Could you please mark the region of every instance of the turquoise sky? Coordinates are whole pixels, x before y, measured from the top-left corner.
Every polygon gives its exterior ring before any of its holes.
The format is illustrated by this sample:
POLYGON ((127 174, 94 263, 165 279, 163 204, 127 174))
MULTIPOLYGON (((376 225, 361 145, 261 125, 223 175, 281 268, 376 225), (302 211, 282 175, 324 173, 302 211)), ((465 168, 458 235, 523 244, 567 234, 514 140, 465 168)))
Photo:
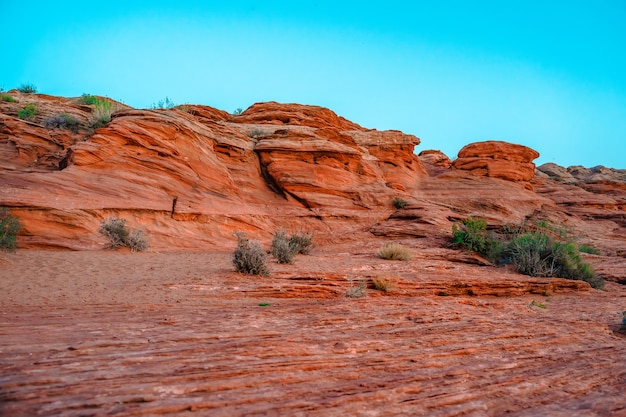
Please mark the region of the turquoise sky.
POLYGON ((452 158, 467 143, 495 139, 528 145, 541 153, 539 164, 550 161, 563 165, 626 167, 626 1, 532 1, 305 1, 106 1, 102 2, 34 1, 29 2, 0 0, 0 17, 2 21, 0 87, 8 90, 24 83, 34 83, 42 93, 74 97, 86 93, 108 96, 135 107, 148 107, 167 96, 177 103, 205 104, 229 111, 263 100, 321 105, 368 128, 403 130, 423 139, 417 150, 440 149, 452 158))

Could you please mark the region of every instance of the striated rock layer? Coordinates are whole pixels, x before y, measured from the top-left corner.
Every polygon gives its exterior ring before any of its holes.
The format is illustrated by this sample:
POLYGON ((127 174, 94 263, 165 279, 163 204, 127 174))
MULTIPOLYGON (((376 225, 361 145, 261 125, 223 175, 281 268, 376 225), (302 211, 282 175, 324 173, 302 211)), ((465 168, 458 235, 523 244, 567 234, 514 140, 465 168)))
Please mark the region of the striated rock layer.
MULTIPOLYGON (((322 107, 293 104, 258 103, 236 116, 207 106, 187 105, 171 109, 137 110, 118 104, 109 124, 95 131, 87 127, 95 109, 76 99, 22 94, 15 90, 8 93, 18 102, 0 102, 0 202, 19 216, 24 226, 18 241, 21 248, 99 249, 107 244, 97 231, 102 219, 113 216, 126 218, 130 227, 146 229, 152 250, 217 249, 234 246, 233 230, 242 230, 267 244, 276 228, 314 230, 319 243, 366 239, 370 236, 433 238, 440 244, 449 236, 452 222, 471 216, 485 217, 492 226, 521 222, 531 218, 544 218, 575 231, 584 243, 596 246, 602 255, 623 257, 626 252, 626 187, 623 172, 599 167, 593 169, 541 167, 536 178, 533 161, 539 153, 524 146, 498 141, 477 142, 463 148, 454 162, 438 151, 422 151, 419 157, 413 152, 420 139, 400 132, 365 129, 322 107), (74 131, 50 127, 45 120, 58 114, 68 114, 79 122, 74 131), (38 110, 28 122, 17 117, 20 109, 31 103, 38 110), (409 204, 404 210, 393 210, 392 199, 401 198, 409 204)), ((606 274, 620 281, 624 274, 612 269, 606 274)), ((605 260, 592 258, 600 266, 605 260)))
POLYGON ((362 245, 348 244, 316 249, 311 255, 298 257, 294 266, 271 263, 272 277, 243 276, 232 272, 229 253, 130 253, 106 251, 21 251, 3 260, 0 276, 4 286, 0 298, 0 413, 4 416, 39 415, 206 415, 229 416, 270 415, 349 415, 518 416, 625 415, 626 337, 617 332, 626 296, 623 286, 608 282, 606 291, 591 290, 578 281, 534 279, 510 272, 448 261, 454 251, 420 246, 412 249, 412 262, 384 261, 373 256, 380 241, 373 240, 362 245), (358 299, 343 296, 358 281, 369 282, 368 296, 358 299), (395 284, 388 294, 372 289, 372 279, 387 279, 395 284))
POLYGON ((468 171, 475 175, 506 179, 512 181, 529 181, 534 177, 535 167, 532 161, 539 157, 539 153, 532 149, 521 145, 512 144, 500 141, 487 141, 467 145, 459 151, 458 158, 453 162, 453 167, 457 169, 468 171))

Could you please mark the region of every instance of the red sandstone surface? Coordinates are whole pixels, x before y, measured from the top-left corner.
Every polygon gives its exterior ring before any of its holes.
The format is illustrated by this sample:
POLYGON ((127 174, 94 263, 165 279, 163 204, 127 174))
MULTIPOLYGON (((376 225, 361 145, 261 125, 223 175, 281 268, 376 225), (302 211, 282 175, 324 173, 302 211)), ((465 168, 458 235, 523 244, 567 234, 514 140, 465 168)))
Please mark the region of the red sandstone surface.
POLYGON ((602 168, 544 166, 534 169, 535 150, 497 140, 467 145, 453 162, 439 151, 413 152, 421 140, 411 134, 365 129, 322 107, 259 102, 237 116, 205 106, 180 106, 174 109, 140 110, 123 107, 106 126, 94 131, 86 127, 94 109, 74 99, 8 92, 19 102, 0 102, 0 204, 18 216, 23 225, 17 253, 0 253, 0 415, 382 415, 508 415, 519 416, 626 415, 626 339, 619 329, 626 300, 626 192, 624 171, 602 168), (478 256, 447 247, 453 222, 473 215, 486 218, 491 228, 538 218, 564 226, 579 242, 595 247, 600 254, 583 256, 608 282, 602 292, 581 281, 523 276, 506 267, 494 267, 478 256), (271 264, 269 278, 234 273, 230 258, 235 245, 234 230, 243 230, 267 246, 274 230, 314 230, 316 247, 311 254, 298 256, 294 265, 271 264), (142 227, 150 237, 149 253, 104 250, 107 242, 97 232, 101 220, 113 216, 126 218, 131 227, 142 227), (393 240, 411 248, 410 262, 383 261, 375 256, 380 245, 393 240), (77 132, 45 127, 45 119, 65 112, 82 122, 77 132), (369 285, 367 298, 345 298, 348 289, 363 280, 369 285), (25 122, 16 115, 27 102, 37 107, 36 118, 25 122), (372 280, 383 278, 395 284, 388 294, 372 289, 372 280), (399 211, 391 203, 396 196, 409 202, 399 211))

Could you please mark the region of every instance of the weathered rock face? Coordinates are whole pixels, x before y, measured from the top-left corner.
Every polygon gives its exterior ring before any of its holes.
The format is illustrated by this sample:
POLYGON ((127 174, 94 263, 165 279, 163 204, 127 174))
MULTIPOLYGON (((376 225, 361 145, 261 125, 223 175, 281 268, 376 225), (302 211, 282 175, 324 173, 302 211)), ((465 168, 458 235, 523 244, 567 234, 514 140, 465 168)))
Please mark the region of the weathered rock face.
MULTIPOLYGON (((427 175, 413 150, 419 139, 396 131, 382 132, 364 129, 336 115, 330 110, 312 106, 259 103, 237 117, 206 106, 183 106, 168 110, 122 110, 115 113, 110 123, 94 132, 82 127, 78 132, 46 128, 41 118, 26 122, 15 117, 16 109, 10 108, 1 115, 0 144, 3 187, 0 191, 3 205, 12 207, 25 225, 20 247, 65 247, 80 249, 101 247, 103 242, 96 232, 102 218, 113 216, 129 218, 129 224, 144 228, 152 237, 151 247, 164 249, 219 247, 231 241, 233 230, 245 230, 267 240, 278 226, 305 227, 340 236, 352 227, 362 229, 364 223, 374 223, 387 214, 392 197, 415 192, 419 178, 427 175), (349 227, 340 230, 333 225, 340 220, 349 227)), ((47 98, 44 104, 38 104, 39 96, 27 96, 48 114, 73 113, 85 125, 92 110, 89 106, 75 105, 76 99, 47 98)), ((20 107, 22 102, 2 105, 20 107)))
POLYGON ((447 155, 442 152, 438 150, 426 150, 420 152, 418 156, 420 160, 423 164, 430 176, 435 176, 440 174, 451 168, 452 162, 447 155))
POLYGON ((275 102, 267 102, 265 103, 257 103, 248 108, 240 115, 233 118, 233 122, 245 124, 270 124, 279 125, 302 126, 317 128, 323 128, 330 127, 340 130, 365 130, 364 128, 337 115, 329 109, 317 106, 313 106, 296 104, 283 104, 275 102))
POLYGON ((539 157, 539 153, 528 147, 500 141, 488 141, 470 144, 466 146, 459 151, 458 157, 453 163, 453 168, 468 171, 474 175, 505 179, 511 181, 529 181, 533 178, 535 170, 535 165, 531 162, 539 157))
MULTIPOLYGON (((585 170, 577 166, 566 171, 577 181, 576 186, 553 180, 555 173, 533 179, 532 186, 499 180, 525 181, 531 178, 537 153, 531 149, 502 142, 484 142, 466 146, 453 164, 439 151, 423 151, 418 158, 413 152, 420 139, 397 131, 367 130, 321 107, 259 102, 237 116, 206 106, 187 105, 167 110, 138 110, 122 107, 105 127, 94 131, 87 127, 94 109, 73 99, 10 92, 19 102, 0 102, 0 202, 21 218, 24 228, 19 238, 20 247, 91 249, 102 248, 107 242, 97 233, 101 220, 113 216, 126 218, 130 227, 143 228, 150 237, 150 247, 156 250, 215 249, 233 246, 233 230, 242 230, 267 244, 276 228, 315 230, 318 243, 368 239, 373 234, 383 237, 434 239, 439 246, 447 241, 453 222, 471 216, 483 216, 493 225, 520 222, 529 217, 545 217, 582 232, 585 241, 596 246, 607 256, 622 256, 626 251, 626 187, 619 171, 600 168, 585 170), (46 118, 63 113, 70 114, 81 123, 75 131, 45 127, 46 118), (36 105, 37 115, 27 122, 15 117, 26 104, 36 105), (409 203, 404 210, 393 211, 392 198, 401 197, 409 203)), ((606 272, 619 281, 621 275, 609 261, 606 272)), ((599 266, 605 260, 594 258, 593 263, 599 266)))

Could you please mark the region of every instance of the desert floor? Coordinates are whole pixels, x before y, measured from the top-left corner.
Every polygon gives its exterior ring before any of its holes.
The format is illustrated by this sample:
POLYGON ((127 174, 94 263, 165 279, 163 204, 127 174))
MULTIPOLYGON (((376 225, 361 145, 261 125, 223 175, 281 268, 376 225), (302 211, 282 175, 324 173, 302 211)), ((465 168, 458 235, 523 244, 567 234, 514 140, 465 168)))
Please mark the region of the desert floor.
POLYGON ((538 291, 532 280, 505 269, 451 262, 439 251, 413 246, 414 258, 409 263, 377 259, 375 243, 367 247, 339 246, 320 247, 297 258, 294 265, 280 265, 271 260, 271 277, 246 276, 233 272, 230 252, 202 253, 133 253, 122 251, 52 251, 24 250, 0 255, 0 416, 202 415, 379 416, 405 415, 626 416, 626 337, 618 332, 622 311, 626 310, 626 287, 608 282, 605 291, 560 288, 538 291), (349 298, 344 295, 352 285, 382 277, 395 285, 388 294, 369 288, 365 298, 349 298))

